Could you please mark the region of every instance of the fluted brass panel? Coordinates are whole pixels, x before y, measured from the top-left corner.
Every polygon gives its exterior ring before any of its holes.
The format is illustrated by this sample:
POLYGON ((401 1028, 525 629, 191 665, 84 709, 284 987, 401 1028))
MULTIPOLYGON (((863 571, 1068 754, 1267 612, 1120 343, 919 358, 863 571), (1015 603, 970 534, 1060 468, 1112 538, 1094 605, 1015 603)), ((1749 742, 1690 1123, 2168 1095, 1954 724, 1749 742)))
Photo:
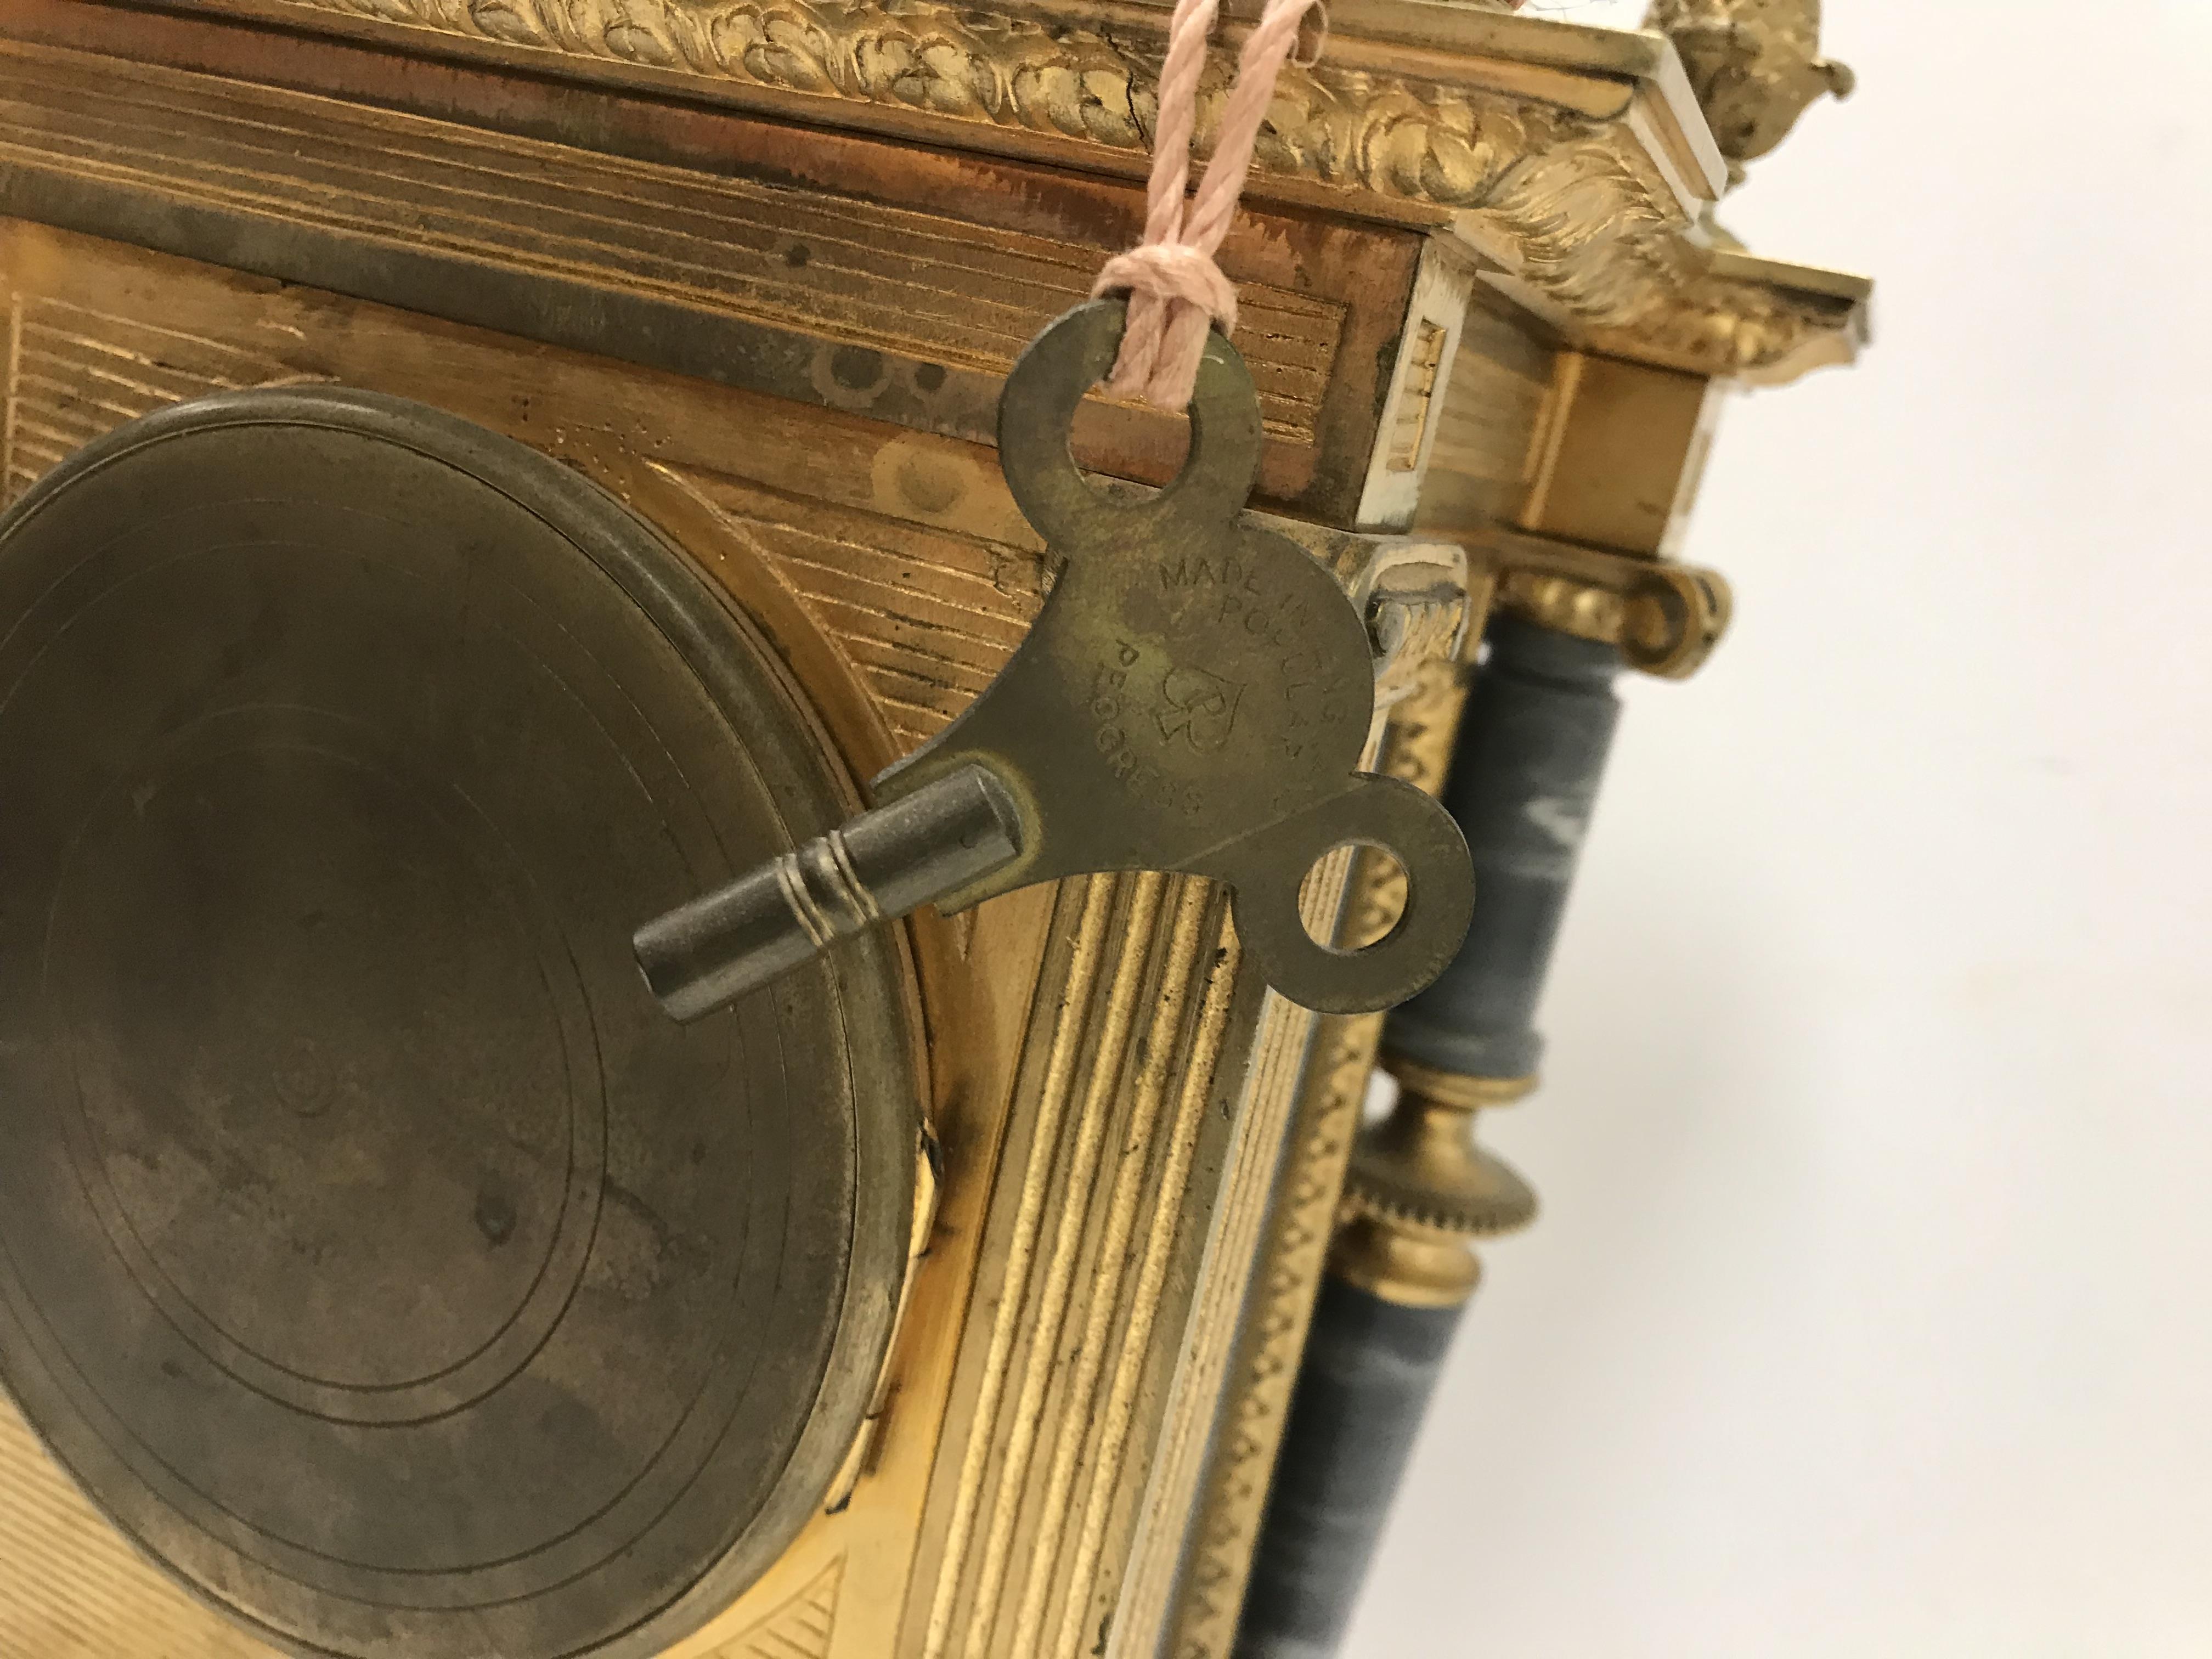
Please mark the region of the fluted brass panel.
MULTIPOLYGON (((1281 1179, 1261 1239, 1232 1368, 1224 1380, 1215 1444, 1205 1479, 1167 1648, 1175 1659, 1228 1659, 1291 1392, 1337 1214, 1353 1136, 1358 1128, 1384 1017, 1374 1015, 1321 1020, 1299 1085, 1281 1179)), ((1390 711, 1377 755, 1379 769, 1433 793, 1442 787, 1463 691, 1449 656, 1437 656, 1419 671, 1414 690, 1390 711)), ((1363 939, 1386 924, 1402 899, 1402 876, 1364 856, 1352 873, 1340 936, 1363 939)))
POLYGON ((1170 1268, 1192 1220, 1184 1198, 1228 1039, 1235 968, 1222 896, 1208 882, 1148 874, 1094 877, 1067 884, 1063 965, 1049 976, 1030 1041, 1035 1120, 1018 1127, 1020 1186, 1003 1192, 984 1248, 989 1277, 978 1292, 991 1324, 971 1339, 972 1394, 956 1410, 964 1439, 948 1444, 933 1506, 943 1514, 941 1550, 920 1616, 926 1656, 1079 1653, 1101 1572, 1126 1546, 1130 1489, 1159 1422, 1136 1402, 1182 1336, 1187 1283, 1171 1295, 1170 1268))

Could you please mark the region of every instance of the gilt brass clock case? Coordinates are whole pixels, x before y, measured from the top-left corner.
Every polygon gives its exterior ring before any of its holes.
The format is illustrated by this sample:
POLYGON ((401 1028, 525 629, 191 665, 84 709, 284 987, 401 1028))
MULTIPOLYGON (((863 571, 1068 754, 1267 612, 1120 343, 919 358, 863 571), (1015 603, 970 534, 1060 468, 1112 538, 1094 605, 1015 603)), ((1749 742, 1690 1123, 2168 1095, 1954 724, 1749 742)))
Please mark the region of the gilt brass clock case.
POLYGON ((861 939, 695 1027, 661 1016, 629 958, 637 922, 842 819, 855 790, 755 629, 649 527, 599 488, 536 451, 418 404, 312 386, 204 398, 129 423, 58 467, 0 520, 0 1376, 58 1458, 129 1536, 194 1590, 293 1653, 528 1659, 653 1654, 709 1619, 784 1549, 834 1485, 878 1387, 908 1250, 918 1126, 909 978, 896 938, 861 939))

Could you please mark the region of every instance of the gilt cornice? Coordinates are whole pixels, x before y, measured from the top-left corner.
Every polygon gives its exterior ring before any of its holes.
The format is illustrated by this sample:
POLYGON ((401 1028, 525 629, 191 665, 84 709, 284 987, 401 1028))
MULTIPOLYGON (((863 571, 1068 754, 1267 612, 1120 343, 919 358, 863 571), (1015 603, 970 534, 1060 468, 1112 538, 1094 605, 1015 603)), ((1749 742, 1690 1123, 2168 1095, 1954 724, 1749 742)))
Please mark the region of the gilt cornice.
MULTIPOLYGON (((1770 279, 1717 273, 1695 227, 1726 177, 1670 45, 1658 36, 1620 34, 1416 0, 1352 0, 1337 18, 1320 62, 1286 67, 1259 144, 1253 194, 1456 231, 1572 339, 1717 375, 1786 379, 1794 364, 1849 359, 1854 324, 1770 279)), ((518 63, 591 78, 662 86, 851 125, 1137 177, 1146 167, 1165 15, 1158 7, 1105 0, 1003 0, 996 6, 957 8, 927 0, 178 0, 177 9, 243 15, 518 63)), ((1243 25, 1225 25, 1200 88, 1199 143, 1206 150, 1224 100, 1243 25)))

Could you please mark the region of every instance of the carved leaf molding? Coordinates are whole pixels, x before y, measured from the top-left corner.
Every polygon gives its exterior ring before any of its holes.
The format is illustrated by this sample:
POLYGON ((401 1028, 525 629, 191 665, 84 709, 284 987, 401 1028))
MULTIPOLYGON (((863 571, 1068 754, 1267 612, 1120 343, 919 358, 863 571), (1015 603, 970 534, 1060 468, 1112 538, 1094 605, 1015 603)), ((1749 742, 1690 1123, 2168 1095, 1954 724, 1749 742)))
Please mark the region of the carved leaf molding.
MULTIPOLYGON (((1267 173, 1433 205, 1476 216, 1490 237, 1521 252, 1522 278, 1588 325, 1629 340, 1646 337, 1717 374, 1752 371, 1785 359, 1833 324, 1811 307, 1794 308, 1763 286, 1705 277, 1685 216, 1626 135, 1611 125, 1555 107, 1450 85, 1334 66, 1286 66, 1258 145, 1257 166, 1267 173)), ((1160 40, 916 0, 281 0, 287 7, 437 31, 480 40, 1033 132, 1141 154, 1152 128, 1160 40)), ((1209 151, 1235 62, 1226 49, 1214 52, 1200 87, 1199 148, 1209 151)))

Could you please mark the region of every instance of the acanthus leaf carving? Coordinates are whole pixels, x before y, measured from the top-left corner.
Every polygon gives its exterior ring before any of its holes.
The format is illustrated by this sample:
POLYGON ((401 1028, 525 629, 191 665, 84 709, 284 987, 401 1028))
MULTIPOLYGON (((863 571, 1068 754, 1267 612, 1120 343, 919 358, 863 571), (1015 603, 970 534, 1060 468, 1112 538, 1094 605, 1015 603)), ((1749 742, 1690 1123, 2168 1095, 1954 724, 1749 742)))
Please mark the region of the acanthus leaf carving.
MULTIPOLYGON (((1813 337, 1839 332, 1834 319, 1754 283, 1707 278, 1691 221, 1621 125, 1478 88, 1333 64, 1285 68, 1257 147, 1257 167, 1273 177, 1423 204, 1469 217, 1519 252, 1521 276, 1562 312, 1631 350, 1648 337, 1669 359, 1717 374, 1752 372, 1802 356, 1813 337)), ((1161 38, 1138 27, 1094 27, 922 0, 259 0, 289 12, 319 12, 471 37, 494 45, 664 70, 774 92, 855 103, 1142 155, 1152 127, 1161 38)), ((1226 45, 1215 51, 1200 85, 1198 150, 1209 152, 1234 65, 1226 45)))

